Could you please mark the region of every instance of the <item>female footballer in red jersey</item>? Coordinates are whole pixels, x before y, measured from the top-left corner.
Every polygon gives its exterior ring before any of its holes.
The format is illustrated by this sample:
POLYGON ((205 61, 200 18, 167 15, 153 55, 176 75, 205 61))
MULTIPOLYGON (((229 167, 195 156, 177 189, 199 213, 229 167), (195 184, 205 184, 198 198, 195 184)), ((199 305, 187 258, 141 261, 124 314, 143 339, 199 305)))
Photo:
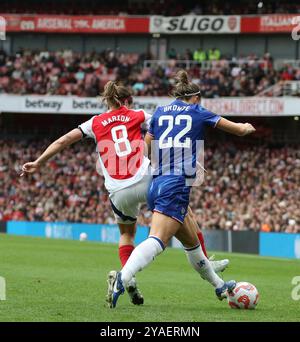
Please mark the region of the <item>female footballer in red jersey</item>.
MULTIPOLYGON (((107 112, 93 117, 57 140, 50 145, 36 161, 24 164, 22 170, 24 174, 36 172, 52 157, 68 146, 86 137, 93 138, 96 144, 102 173, 105 178, 105 186, 109 193, 112 208, 120 229, 119 256, 123 267, 134 249, 134 239, 136 231, 136 222, 140 204, 146 202, 148 187, 152 178, 148 170, 150 162, 144 152, 144 143, 140 126, 150 120, 151 116, 143 111, 130 109, 132 102, 131 92, 125 87, 117 85, 113 82, 108 82, 104 88, 103 99, 109 108, 107 112)), ((144 299, 137 287, 134 277, 128 284, 126 288, 133 304, 143 304, 144 299)), ((196 231, 204 252, 206 254, 203 236, 190 210, 186 223, 190 229, 196 231)), ((228 264, 228 260, 211 262, 216 272, 224 270, 228 264)), ((108 277, 114 277, 111 273, 108 277)))

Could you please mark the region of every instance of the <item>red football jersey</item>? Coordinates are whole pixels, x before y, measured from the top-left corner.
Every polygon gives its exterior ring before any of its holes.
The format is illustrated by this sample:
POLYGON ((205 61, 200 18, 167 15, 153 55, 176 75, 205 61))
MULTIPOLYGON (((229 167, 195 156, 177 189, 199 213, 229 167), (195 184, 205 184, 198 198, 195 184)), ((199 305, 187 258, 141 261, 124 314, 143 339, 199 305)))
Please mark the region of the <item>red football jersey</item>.
POLYGON ((149 120, 150 115, 141 110, 133 110, 123 106, 118 109, 110 111, 94 117, 88 121, 79 126, 83 133, 93 138, 97 144, 97 148, 100 158, 99 160, 105 177, 108 190, 119 188, 122 182, 122 188, 129 184, 126 180, 131 181, 130 185, 134 183, 141 178, 140 173, 144 174, 145 167, 149 165, 149 160, 144 155, 144 142, 142 137, 141 126, 145 121, 149 120), (114 182, 119 180, 121 183, 114 182))

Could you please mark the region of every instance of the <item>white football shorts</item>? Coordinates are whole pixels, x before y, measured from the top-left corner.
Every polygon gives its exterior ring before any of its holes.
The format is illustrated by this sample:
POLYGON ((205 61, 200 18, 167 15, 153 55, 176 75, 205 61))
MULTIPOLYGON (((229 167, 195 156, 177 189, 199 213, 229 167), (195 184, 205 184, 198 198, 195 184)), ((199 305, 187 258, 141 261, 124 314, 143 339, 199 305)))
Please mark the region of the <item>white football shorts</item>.
POLYGON ((117 223, 126 224, 131 224, 136 222, 140 207, 141 203, 146 203, 147 199, 148 189, 150 185, 152 179, 151 175, 146 174, 140 181, 130 186, 112 193, 109 195, 112 207, 117 223))

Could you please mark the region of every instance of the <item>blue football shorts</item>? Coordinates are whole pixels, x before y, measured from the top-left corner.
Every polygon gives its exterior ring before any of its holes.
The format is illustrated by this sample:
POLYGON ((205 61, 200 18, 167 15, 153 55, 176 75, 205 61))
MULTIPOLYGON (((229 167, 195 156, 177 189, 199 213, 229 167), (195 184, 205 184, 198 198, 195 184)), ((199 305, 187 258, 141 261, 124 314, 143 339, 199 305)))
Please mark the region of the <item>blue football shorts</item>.
POLYGON ((190 187, 186 185, 186 180, 184 176, 172 175, 166 175, 162 176, 158 176, 152 180, 148 193, 147 202, 148 200, 148 206, 151 211, 155 211, 163 214, 183 223, 188 207, 189 203, 190 187))

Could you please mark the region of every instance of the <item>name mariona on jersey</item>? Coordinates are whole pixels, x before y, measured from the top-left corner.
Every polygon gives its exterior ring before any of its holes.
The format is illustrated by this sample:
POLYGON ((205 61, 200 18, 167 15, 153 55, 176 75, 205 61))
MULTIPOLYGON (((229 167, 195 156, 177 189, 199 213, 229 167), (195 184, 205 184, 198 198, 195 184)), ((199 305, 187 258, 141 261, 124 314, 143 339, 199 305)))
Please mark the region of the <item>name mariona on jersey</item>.
POLYGON ((114 122, 124 122, 126 123, 130 121, 130 118, 127 116, 122 115, 118 115, 116 116, 112 116, 112 117, 102 121, 103 122, 101 122, 104 127, 114 122))

